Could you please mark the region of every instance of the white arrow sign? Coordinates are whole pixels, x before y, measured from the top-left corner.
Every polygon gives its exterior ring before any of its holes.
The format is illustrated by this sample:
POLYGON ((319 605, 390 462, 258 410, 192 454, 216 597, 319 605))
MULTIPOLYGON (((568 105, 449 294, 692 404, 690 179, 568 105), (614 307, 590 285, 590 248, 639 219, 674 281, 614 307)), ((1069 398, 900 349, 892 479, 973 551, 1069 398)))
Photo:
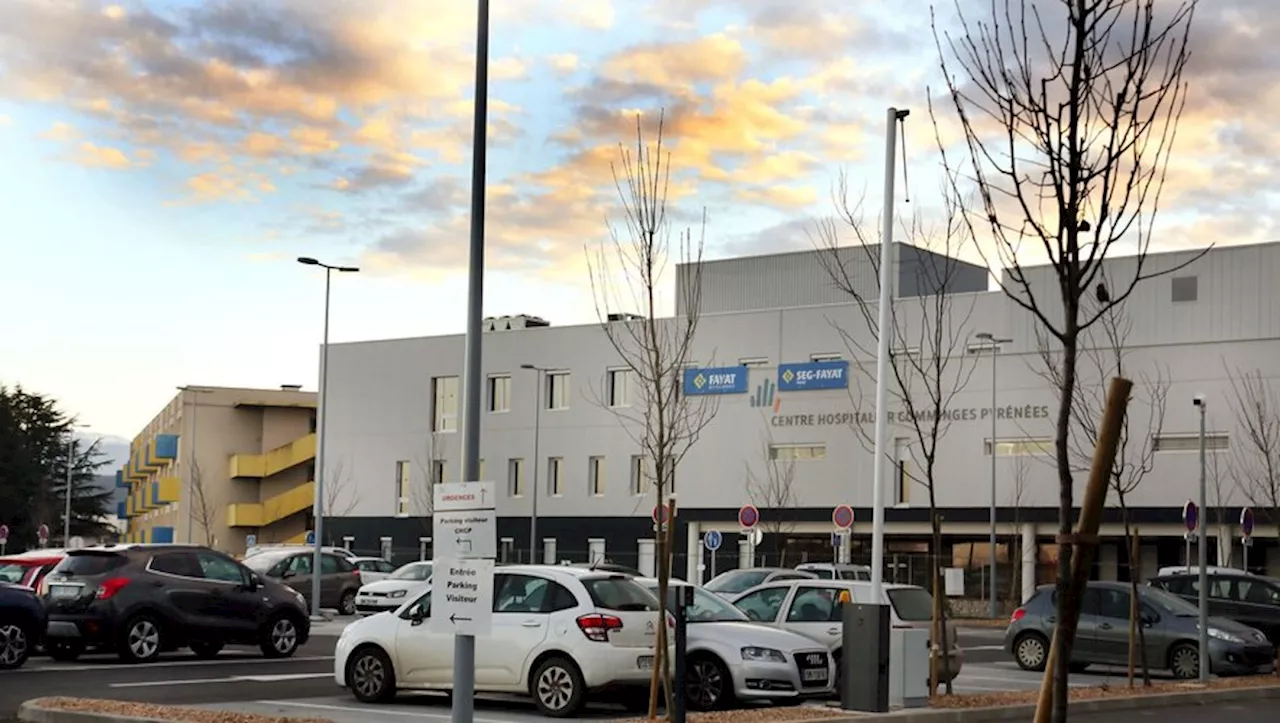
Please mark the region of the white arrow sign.
POLYGON ((433 516, 433 531, 434 553, 436 557, 446 559, 497 558, 497 548, 496 513, 490 509, 456 512, 436 512, 433 516))
POLYGON ((487 636, 491 634, 494 578, 494 561, 490 559, 451 560, 437 559, 433 568, 430 623, 433 632, 445 634, 480 636, 487 636))
POLYGON ((444 483, 433 486, 433 512, 449 511, 490 510, 495 509, 495 484, 491 482, 462 482, 458 483, 444 483))

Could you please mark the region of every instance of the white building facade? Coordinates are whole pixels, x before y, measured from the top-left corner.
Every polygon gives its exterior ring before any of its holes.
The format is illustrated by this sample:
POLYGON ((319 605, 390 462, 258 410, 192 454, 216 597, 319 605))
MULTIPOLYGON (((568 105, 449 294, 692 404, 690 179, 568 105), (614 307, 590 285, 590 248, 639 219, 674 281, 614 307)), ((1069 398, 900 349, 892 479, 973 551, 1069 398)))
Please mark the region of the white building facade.
MULTIPOLYGON (((874 337, 862 309, 832 283, 830 259, 803 252, 703 264, 703 310, 691 365, 705 374, 688 392, 715 396, 716 414, 678 466, 674 487, 678 501, 676 574, 706 580, 712 559, 699 543, 709 529, 725 533, 715 563, 720 571, 737 565, 830 560, 833 507, 850 504, 856 519, 848 553, 855 562, 868 558, 873 483, 874 337), (747 503, 759 508, 765 539, 750 557, 736 514, 747 503)), ((1124 454, 1148 472, 1126 496, 1131 521, 1140 528, 1142 571, 1184 562, 1182 505, 1199 494, 1198 394, 1208 405, 1210 559, 1240 565, 1239 513, 1249 502, 1249 452, 1231 376, 1258 373, 1267 390, 1280 369, 1280 296, 1272 288, 1280 270, 1280 244, 1151 255, 1144 270, 1178 269, 1139 285, 1117 319, 1124 341, 1124 373, 1136 382, 1124 454)), ((537 559, 584 561, 601 557, 646 568, 651 562, 655 494, 640 466, 641 449, 621 420, 637 396, 620 359, 598 324, 564 327, 508 317, 492 321, 483 339, 482 476, 498 484, 502 554, 511 560, 529 560, 529 521, 537 495, 537 559)), ((1052 574, 1059 485, 1051 449, 1057 394, 1048 380, 1037 320, 999 291, 988 291, 985 268, 959 263, 948 287, 951 398, 944 415, 950 420, 937 447, 934 498, 945 527, 944 564, 980 571, 990 558, 991 450, 994 372, 995 466, 999 576, 1018 572, 1023 588, 1052 574), (979 333, 1006 340, 994 354, 979 333)), ((348 514, 326 522, 326 536, 371 551, 390 545, 401 558, 429 549, 431 481, 459 481, 463 335, 338 344, 330 348, 326 457, 357 484, 358 501, 348 514)), ((890 464, 885 466, 888 579, 920 581, 928 548, 929 489, 922 484, 924 461, 900 393, 890 402, 890 464)), ((895 354, 930 354, 912 343, 927 327, 915 268, 934 257, 910 246, 898 245, 895 354)), ((1129 567, 1115 491, 1111 491, 1095 575, 1125 580, 1129 567)), ((1260 507, 1249 567, 1280 571, 1271 511, 1260 507)), ((1102 340, 1079 363, 1087 396, 1101 400, 1102 369, 1114 362, 1113 345, 1102 340)), ((875 279, 857 249, 845 259, 852 285, 875 299, 875 279)), ((1051 317, 1054 293, 1047 269, 1028 272, 1051 317)), ((1102 276, 1118 286, 1133 272, 1131 259, 1112 262, 1102 276)), ((1076 472, 1076 503, 1082 498, 1085 472, 1076 472)), ((914 391, 917 409, 932 407, 914 391)))

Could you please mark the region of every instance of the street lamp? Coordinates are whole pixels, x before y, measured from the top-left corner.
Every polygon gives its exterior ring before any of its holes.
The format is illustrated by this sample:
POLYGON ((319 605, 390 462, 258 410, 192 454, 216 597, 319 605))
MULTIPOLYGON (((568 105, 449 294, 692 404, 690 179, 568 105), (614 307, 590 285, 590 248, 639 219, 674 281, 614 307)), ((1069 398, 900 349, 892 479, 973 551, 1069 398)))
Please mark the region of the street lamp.
MULTIPOLYGON (((185 540, 187 544, 191 544, 193 536, 196 488, 197 479, 196 439, 198 408, 199 402, 192 398, 191 436, 189 443, 183 446, 188 447, 187 478, 187 492, 185 502, 188 511, 185 540)), ((179 386, 175 388, 185 393, 196 394, 212 394, 213 390, 197 388, 188 386, 179 386)), ((186 402, 184 397, 184 407, 186 402)))
MULTIPOLYGON (((1013 342, 1011 338, 997 338, 989 332, 979 332, 974 337, 985 342, 984 347, 989 346, 992 355, 991 370, 991 422, 990 465, 989 550, 990 558, 989 603, 990 617, 994 619, 998 617, 997 600, 997 521, 997 466, 996 462, 997 442, 997 373, 996 356, 999 352, 1000 345, 1013 342)), ((975 353, 982 350, 975 348, 975 353)))
POLYGON ((66 470, 65 508, 64 513, 64 529, 63 542, 64 548, 70 549, 73 488, 73 481, 75 446, 75 430, 89 429, 89 424, 73 424, 68 425, 68 434, 69 434, 66 470))
POLYGON ((540 422, 540 413, 542 393, 543 375, 548 369, 531 364, 522 364, 520 368, 535 371, 537 375, 537 382, 535 388, 535 419, 533 461, 533 474, 531 494, 532 504, 530 528, 530 564, 537 564, 537 521, 538 485, 540 422))
POLYGON ((1192 400, 1199 412, 1199 511, 1197 522, 1198 530, 1198 583, 1199 587, 1198 602, 1198 657, 1199 677, 1200 683, 1207 683, 1209 679, 1208 621, 1207 538, 1205 521, 1207 516, 1206 497, 1206 413, 1207 403, 1202 396, 1198 395, 1192 400))
POLYGON ((303 265, 318 266, 325 270, 324 318, 318 413, 318 435, 316 467, 315 494, 313 506, 314 528, 314 546, 311 582, 311 613, 314 618, 320 618, 321 576, 322 565, 323 491, 326 435, 325 430, 327 415, 327 383, 329 340, 330 285, 331 272, 354 273, 359 271, 358 267, 329 265, 310 257, 300 257, 296 260, 303 265))

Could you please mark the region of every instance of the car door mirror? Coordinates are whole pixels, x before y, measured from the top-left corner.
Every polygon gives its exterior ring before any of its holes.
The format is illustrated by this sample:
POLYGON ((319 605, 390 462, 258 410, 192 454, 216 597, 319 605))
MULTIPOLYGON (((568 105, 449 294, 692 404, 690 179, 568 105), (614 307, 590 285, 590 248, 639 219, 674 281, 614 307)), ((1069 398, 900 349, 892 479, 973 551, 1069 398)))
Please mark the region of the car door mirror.
POLYGON ((263 587, 263 581, 256 573, 250 572, 247 577, 247 580, 244 585, 245 589, 250 592, 255 592, 263 587))
POLYGON ((286 580, 295 577, 296 573, 291 569, 286 569, 281 573, 281 578, 286 580))
POLYGON ((428 618, 428 610, 422 606, 416 606, 410 613, 410 620, 413 626, 421 625, 428 618))
POLYGON ((1155 611, 1147 609, 1142 611, 1140 615, 1141 624, 1147 627, 1151 627, 1160 621, 1160 616, 1155 611))

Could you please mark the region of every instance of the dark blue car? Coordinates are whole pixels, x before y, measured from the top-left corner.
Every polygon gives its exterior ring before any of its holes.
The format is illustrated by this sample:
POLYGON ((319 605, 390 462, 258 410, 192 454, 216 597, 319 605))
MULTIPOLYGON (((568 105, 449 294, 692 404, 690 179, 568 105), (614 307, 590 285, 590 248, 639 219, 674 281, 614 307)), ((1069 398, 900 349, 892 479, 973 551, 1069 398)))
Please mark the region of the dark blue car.
POLYGON ((43 604, 30 588, 9 584, 0 584, 0 669, 15 669, 23 665, 36 645, 40 643, 46 627, 46 614, 43 604))

